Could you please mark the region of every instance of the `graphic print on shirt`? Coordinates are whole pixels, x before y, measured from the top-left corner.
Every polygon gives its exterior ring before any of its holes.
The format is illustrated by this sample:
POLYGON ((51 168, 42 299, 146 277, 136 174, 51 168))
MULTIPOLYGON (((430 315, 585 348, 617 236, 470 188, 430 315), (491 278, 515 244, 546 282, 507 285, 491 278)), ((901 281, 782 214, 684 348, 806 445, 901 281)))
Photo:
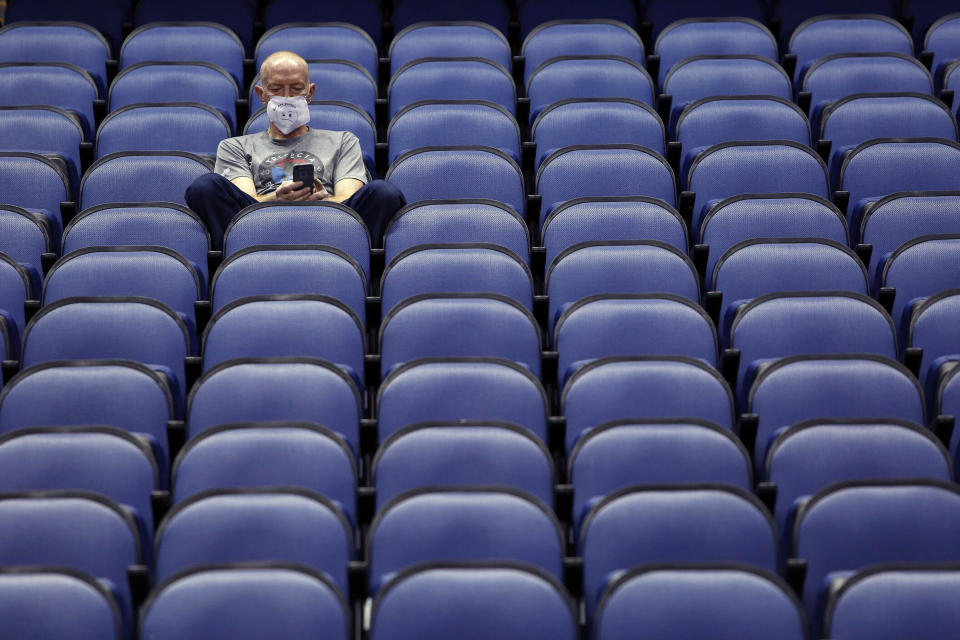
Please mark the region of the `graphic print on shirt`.
POLYGON ((295 151, 281 154, 275 154, 267 157, 259 164, 256 182, 272 189, 276 187, 281 183, 288 180, 292 180, 293 166, 301 164, 314 164, 315 170, 321 164, 315 156, 308 152, 295 151), (268 186, 273 183, 272 187, 268 186))

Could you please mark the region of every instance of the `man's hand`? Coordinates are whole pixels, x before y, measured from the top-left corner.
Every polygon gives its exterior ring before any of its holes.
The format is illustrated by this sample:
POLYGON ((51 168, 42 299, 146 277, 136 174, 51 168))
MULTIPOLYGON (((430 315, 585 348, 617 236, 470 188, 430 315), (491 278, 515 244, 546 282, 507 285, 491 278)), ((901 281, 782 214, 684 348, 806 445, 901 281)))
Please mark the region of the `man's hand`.
POLYGON ((306 189, 301 181, 287 181, 282 183, 275 192, 276 199, 283 201, 303 201, 324 200, 330 196, 318 178, 314 177, 314 189, 312 193, 307 187, 306 189))

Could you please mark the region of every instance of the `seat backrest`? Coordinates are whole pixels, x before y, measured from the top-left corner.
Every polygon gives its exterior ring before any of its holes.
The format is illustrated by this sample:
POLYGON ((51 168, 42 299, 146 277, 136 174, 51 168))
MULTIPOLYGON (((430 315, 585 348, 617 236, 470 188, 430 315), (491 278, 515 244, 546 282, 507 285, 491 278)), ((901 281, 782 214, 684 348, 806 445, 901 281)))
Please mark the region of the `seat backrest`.
POLYGON ((121 640, 124 636, 123 623, 118 605, 109 588, 85 573, 64 568, 57 569, 6 567, 0 570, 0 623, 6 631, 17 637, 33 637, 42 632, 62 635, 80 640, 121 640))
POLYGON ((598 640, 624 640, 636 634, 670 634, 690 640, 761 640, 772 636, 786 640, 805 640, 807 636, 806 620, 802 607, 787 584, 775 575, 755 568, 739 565, 685 566, 630 570, 610 584, 598 606, 594 637, 598 640))
POLYGON ((508 33, 510 22, 512 18, 510 3, 500 0, 475 5, 464 5, 460 3, 438 3, 431 0, 394 0, 392 17, 398 31, 414 24, 426 21, 458 22, 475 20, 488 24, 504 34, 508 33))
POLYGON ((801 497, 812 495, 830 484, 851 480, 926 478, 950 482, 953 477, 951 456, 929 429, 902 420, 864 419, 819 419, 806 421, 778 430, 767 452, 762 476, 777 487, 775 518, 781 531, 785 531, 791 509, 801 497))
POLYGON ((475 560, 524 562, 535 566, 558 579, 562 577, 564 536, 561 525, 549 507, 531 495, 518 490, 483 487, 434 487, 405 493, 393 499, 379 510, 370 527, 367 540, 371 592, 376 592, 400 571, 420 562, 475 560))
POLYGON ((908 55, 896 53, 843 53, 826 56, 811 64, 802 81, 802 90, 811 94, 810 104, 811 116, 818 122, 816 111, 821 110, 829 103, 853 94, 876 92, 911 92, 933 95, 933 82, 929 71, 917 60, 908 55))
POLYGON ((626 98, 650 105, 654 103, 654 83, 646 69, 638 62, 622 56, 596 55, 577 56, 565 55, 548 59, 527 74, 526 91, 530 101, 529 122, 533 123, 542 110, 554 103, 573 98, 626 98))
POLYGON ((734 404, 732 391, 718 371, 698 360, 679 356, 633 356, 598 359, 585 364, 567 379, 561 397, 561 404, 566 421, 566 451, 572 451, 578 440, 591 430, 609 421, 627 419, 697 419, 710 421, 730 430, 733 425, 734 404))
POLYGON ((634 30, 633 26, 636 22, 625 23, 618 20, 599 18, 575 20, 553 20, 539 24, 528 33, 523 42, 520 53, 524 58, 524 83, 528 81, 533 72, 549 59, 561 56, 581 56, 590 55, 619 56, 642 63, 645 59, 645 48, 643 42, 634 30))
POLYGON ((52 160, 40 154, 21 152, 0 152, 0 184, 3 184, 3 204, 18 206, 32 213, 39 214, 47 221, 54 242, 59 242, 62 230, 60 202, 69 201, 68 173, 52 160))
POLYGON ((175 21, 189 20, 194 21, 209 21, 219 23, 237 35, 244 47, 249 48, 253 46, 254 29, 253 24, 259 17, 256 5, 249 2, 237 2, 230 0, 215 0, 199 6, 189 0, 138 0, 133 12, 133 20, 135 25, 139 26, 164 20, 175 21))
POLYGON ((630 487, 611 493, 594 504, 582 523, 577 536, 577 550, 584 560, 584 595, 588 619, 592 618, 604 590, 614 572, 650 564, 736 562, 771 571, 777 570, 777 535, 772 518, 757 497, 742 489, 718 484, 662 485, 630 487))
POLYGON ((511 114, 515 113, 516 90, 512 76, 507 69, 492 61, 477 57, 446 58, 434 57, 415 60, 396 71, 391 79, 388 87, 389 117, 393 119, 403 107, 422 100, 485 100, 502 106, 511 114))
POLYGON ((560 384, 580 365, 592 359, 622 355, 636 356, 649 355, 682 355, 702 360, 712 366, 717 366, 717 334, 712 322, 702 307, 684 297, 661 294, 621 294, 589 296, 569 305, 556 322, 552 342, 558 354, 557 372, 560 384))
MULTIPOLYGON (((320 81, 313 83, 316 88, 313 97, 319 100, 340 100, 358 106, 372 119, 376 117, 377 88, 375 79, 361 64, 348 60, 335 58, 331 59, 307 59, 309 77, 320 81)), ((259 106, 267 106, 257 95, 254 87, 262 86, 259 74, 251 82, 248 94, 249 104, 259 106)))
POLYGON ((905 331, 909 325, 911 308, 918 298, 923 298, 960 286, 960 269, 957 262, 960 257, 960 234, 946 234, 942 235, 922 236, 901 245, 882 265, 881 278, 881 286, 895 289, 896 293, 891 314, 898 326, 905 331))
POLYGON ((533 278, 528 266, 517 256, 497 245, 477 244, 451 245, 440 244, 416 246, 396 256, 384 271, 381 282, 381 316, 383 320, 401 301, 423 294, 458 293, 476 293, 499 294, 517 302, 528 310, 533 311, 533 278))
POLYGON ((392 118, 387 132, 389 148, 388 160, 392 162, 405 153, 420 147, 435 146, 456 146, 483 145, 495 148, 505 153, 515 161, 520 161, 520 130, 512 114, 500 105, 490 102, 474 100, 426 100, 412 103, 403 108, 392 118))
POLYGON ((211 107, 197 103, 161 104, 134 104, 119 108, 109 113, 98 128, 96 142, 96 154, 98 158, 120 151, 151 151, 174 150, 210 156, 215 156, 219 142, 231 135, 231 128, 223 114, 211 107))
POLYGON ((0 398, 0 433, 31 427, 106 425, 151 438, 157 445, 164 460, 168 458, 166 423, 174 417, 174 405, 170 388, 162 375, 142 364, 127 360, 121 361, 88 360, 47 363, 23 370, 6 385, 0 398))
POLYGON ((432 358, 411 362, 397 367, 381 383, 377 397, 379 439, 384 441, 401 428, 423 422, 453 422, 464 420, 505 421, 522 426, 546 443, 547 435, 548 400, 542 384, 527 368, 513 362, 494 358, 432 358))
POLYGON ((207 371, 219 364, 234 358, 247 358, 301 356, 321 358, 344 368, 359 380, 363 379, 364 358, 366 344, 364 328, 356 314, 343 303, 326 295, 281 295, 251 296, 237 299, 221 308, 211 319, 203 334, 203 370, 207 371))
POLYGON ((748 452, 731 431, 708 421, 678 418, 674 419, 627 419, 608 422, 589 430, 578 442, 570 454, 568 465, 568 476, 574 490, 573 523, 576 528, 592 505, 603 497, 617 490, 633 485, 720 483, 749 491, 752 485, 752 473, 748 452))
POLYGON ((688 58, 703 55, 711 56, 724 55, 753 55, 767 58, 776 62, 778 58, 777 40, 770 31, 758 21, 748 18, 712 18, 692 17, 674 22, 659 32, 654 48, 655 54, 659 56, 659 69, 658 84, 663 85, 665 78, 676 64, 688 58))
POLYGON ((94 77, 100 97, 106 96, 107 84, 106 62, 111 56, 111 48, 105 36, 89 25, 79 22, 48 22, 20 23, 7 23, 0 33, 0 62, 62 62, 75 64, 94 77))
POLYGON ((299 421, 323 426, 343 437, 356 451, 359 447, 359 423, 362 411, 360 391, 348 374, 331 363, 313 358, 276 357, 239 359, 223 363, 206 372, 191 389, 186 416, 188 439, 218 425, 265 421, 299 421))
POLYGON ((352 556, 352 527, 340 509, 326 498, 303 489, 270 489, 224 489, 200 493, 177 503, 168 513, 158 527, 156 538, 156 570, 158 579, 162 580, 187 568, 228 563, 274 561, 298 563, 329 575, 342 593, 349 593, 347 578, 347 564, 352 556))
POLYGON ((553 461, 544 443, 526 429, 510 423, 495 421, 460 420, 448 422, 427 422, 408 426, 396 431, 382 443, 372 463, 372 474, 378 509, 406 491, 435 486, 481 486, 513 488, 527 492, 549 505, 554 503, 553 486, 555 474, 553 461))
POLYGON ((0 316, 3 320, 7 336, 11 341, 11 349, 8 353, 8 357, 15 358, 19 351, 18 347, 24 334, 25 324, 25 314, 24 305, 28 299, 34 299, 29 275, 25 268, 5 255, 0 254, 0 316))
POLYGON ((889 565, 861 570, 844 580, 827 604, 824 623, 824 635, 837 639, 870 638, 877 640, 892 640, 905 634, 933 637, 956 628, 957 620, 960 566, 946 563, 931 566, 903 565, 889 565))
POLYGON ((198 24, 191 19, 191 24, 172 22, 154 22, 137 27, 128 35, 119 51, 118 59, 121 70, 139 63, 163 61, 210 62, 226 70, 234 80, 238 87, 243 86, 244 80, 243 65, 244 47, 237 35, 222 25, 215 22, 198 24))
POLYGON ((330 578, 303 566, 273 563, 256 565, 246 564, 209 567, 186 571, 163 582, 151 594, 140 613, 139 628, 144 636, 185 640, 253 640, 264 635, 300 635, 345 640, 351 633, 350 613, 344 596, 330 578))
POLYGON ((187 152, 171 151, 121 152, 99 158, 85 173, 80 186, 80 209, 87 209, 98 205, 133 202, 161 202, 185 205, 184 195, 186 188, 199 177, 210 171, 210 166, 199 156, 187 152))
MULTIPOLYGON (((271 13, 275 8, 279 10, 286 4, 303 15, 303 7, 296 8, 293 2, 274 1, 265 13, 268 29, 257 43, 254 57, 257 70, 269 55, 278 51, 296 51, 306 59, 330 59, 334 58, 350 60, 361 65, 376 79, 378 71, 378 58, 376 41, 380 38, 379 28, 369 33, 354 24, 343 22, 302 22, 298 16, 296 23, 289 20, 272 21, 271 13)), ((367 2, 358 2, 351 9, 362 11, 367 2)), ((322 8, 329 11, 336 8, 327 6, 322 8)), ((359 15, 354 13, 355 19, 360 19, 359 15)))
POLYGON ((384 262, 389 265, 399 255, 417 246, 442 243, 491 244, 499 246, 510 251, 526 263, 530 262, 531 244, 530 233, 525 220, 519 213, 499 202, 479 199, 421 201, 408 205, 398 211, 388 223, 384 235, 384 262))
POLYGON ((572 640, 577 637, 575 605, 561 585, 548 574, 521 563, 461 563, 437 563, 400 572, 395 579, 377 594, 372 606, 371 637, 380 640, 440 640, 475 633, 483 637, 507 640, 572 640))
MULTIPOLYGON (((487 23, 472 21, 432 21, 438 20, 434 14, 427 23, 417 19, 399 30, 390 43, 389 52, 391 75, 407 64, 420 58, 439 57, 463 57, 467 56, 485 58, 509 69, 512 64, 511 49, 505 35, 487 23)), ((401 0, 400 4, 402 20, 403 7, 406 3, 401 0)), ((394 13, 394 24, 397 24, 396 7, 394 13)))
POLYGON ((517 362, 527 367, 539 378, 541 371, 541 339, 540 330, 531 311, 514 300, 500 295, 465 293, 461 294, 426 294, 408 298, 396 304, 384 317, 380 330, 381 377, 385 377, 391 370, 399 365, 419 358, 438 357, 497 357, 517 362))
POLYGON ((559 254, 547 271, 545 288, 550 298, 548 331, 552 334, 556 322, 567 306, 590 295, 605 294, 664 293, 681 296, 695 302, 699 300, 699 280, 688 257, 673 247, 659 242, 612 241, 608 242, 588 242, 576 244, 559 254))
POLYGON ((933 295, 914 307, 906 332, 905 348, 914 347, 923 349, 919 379, 929 394, 935 389, 941 358, 953 360, 960 351, 960 328, 954 320, 960 304, 960 288, 943 291, 933 295))
POLYGON ((843 15, 858 14, 884 15, 896 19, 900 13, 900 3, 888 0, 840 0, 836 1, 824 0, 812 0, 804 4, 785 2, 779 2, 770 6, 771 16, 779 19, 782 25, 780 35, 784 50, 788 50, 789 37, 804 21, 813 19, 820 15, 835 14, 843 15))
POLYGON ((85 136, 79 118, 65 110, 58 107, 38 105, 35 106, 20 106, 0 107, 0 150, 38 153, 61 158, 65 162, 72 195, 79 186, 82 165, 78 149, 85 136))
POLYGON ((114 51, 119 47, 123 39, 122 24, 130 18, 130 4, 124 0, 94 0, 84 7, 68 0, 53 0, 49 2, 37 3, 26 0, 12 0, 8 5, 5 17, 6 24, 23 21, 72 21, 86 23, 100 31, 110 42, 114 51))
POLYGON ((485 198, 500 202, 523 214, 525 210, 525 195, 523 175, 518 165, 506 154, 496 149, 481 147, 440 147, 413 150, 398 158, 390 167, 385 178, 401 190, 409 203, 434 199, 456 199, 485 198))
POLYGON ((629 25, 638 25, 640 18, 640 14, 635 3, 624 0, 600 0, 588 6, 575 2, 552 2, 548 0, 526 0, 523 4, 518 3, 520 25, 522 34, 526 36, 542 23, 552 20, 581 20, 602 18, 616 20, 629 25))
POLYGON ((646 0, 641 4, 644 22, 651 23, 653 36, 657 36, 659 32, 674 23, 695 16, 699 19, 719 17, 731 17, 748 18, 764 23, 767 19, 767 10, 765 3, 754 0, 731 0, 727 2, 718 3, 707 0, 691 0, 679 5, 669 0, 646 0))
MULTIPOLYGON (((944 67, 952 61, 960 58, 960 47, 956 36, 960 33, 960 17, 955 12, 947 15, 936 13, 936 21, 928 27, 922 39, 917 41, 919 50, 932 52, 931 68, 935 77, 941 80, 944 67)), ((921 21, 915 21, 915 28, 925 28, 921 21)), ((913 8, 923 10, 922 6, 913 8)))
POLYGON ((93 103, 98 96, 96 83, 92 76, 78 66, 63 62, 52 63, 28 62, 15 62, 13 63, 0 63, 0 88, 3 92, 3 104, 11 106, 44 105, 58 107, 76 114, 79 119, 84 132, 85 139, 91 140, 96 124, 93 109, 93 103))
POLYGON ((357 464, 349 444, 339 435, 324 427, 302 422, 251 422, 212 427, 194 437, 184 446, 174 464, 171 475, 172 502, 178 503, 192 496, 215 489, 267 487, 296 487, 312 491, 333 501, 353 521, 355 517, 355 493, 357 482, 357 464))
POLYGON ((21 207, 10 205, 0 205, 0 252, 22 265, 32 267, 39 273, 42 268, 43 253, 55 253, 56 249, 52 239, 50 230, 42 218, 37 218, 21 207))

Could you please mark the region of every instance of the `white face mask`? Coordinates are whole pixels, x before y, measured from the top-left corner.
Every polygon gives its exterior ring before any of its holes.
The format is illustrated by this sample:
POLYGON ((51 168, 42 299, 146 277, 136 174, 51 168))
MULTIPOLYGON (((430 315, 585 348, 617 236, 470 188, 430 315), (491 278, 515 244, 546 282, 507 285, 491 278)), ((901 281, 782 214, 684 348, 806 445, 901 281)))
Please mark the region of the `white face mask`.
POLYGON ((287 98, 274 96, 269 99, 267 106, 268 119, 282 134, 286 135, 300 127, 309 123, 310 115, 307 101, 304 96, 299 96, 287 98))

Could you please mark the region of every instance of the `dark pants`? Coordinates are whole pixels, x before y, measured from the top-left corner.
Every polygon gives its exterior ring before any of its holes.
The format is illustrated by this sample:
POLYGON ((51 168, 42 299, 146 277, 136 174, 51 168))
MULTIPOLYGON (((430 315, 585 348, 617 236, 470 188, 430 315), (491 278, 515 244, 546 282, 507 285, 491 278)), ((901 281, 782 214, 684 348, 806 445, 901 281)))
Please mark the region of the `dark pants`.
MULTIPOLYGON (((214 173, 208 173, 197 178, 187 189, 185 195, 186 205, 204 220, 210 233, 213 249, 221 249, 224 231, 232 219, 240 210, 258 201, 242 191, 221 175, 214 173)), ((382 180, 375 180, 365 185, 343 203, 358 213, 367 226, 374 248, 381 245, 381 235, 386 225, 395 213, 407 203, 403 195, 394 185, 382 180)))

